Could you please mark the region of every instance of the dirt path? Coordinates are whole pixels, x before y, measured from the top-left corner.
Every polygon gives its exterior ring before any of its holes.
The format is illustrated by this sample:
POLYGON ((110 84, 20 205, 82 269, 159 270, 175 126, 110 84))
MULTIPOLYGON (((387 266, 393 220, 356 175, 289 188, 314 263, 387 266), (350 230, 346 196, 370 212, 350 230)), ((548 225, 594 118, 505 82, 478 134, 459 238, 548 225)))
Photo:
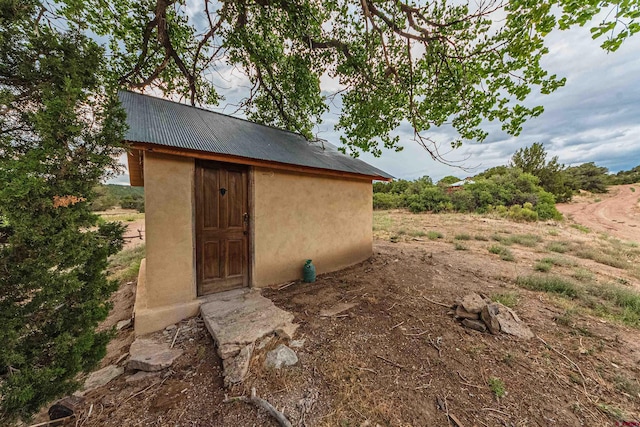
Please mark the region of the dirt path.
POLYGON ((608 233, 620 239, 640 242, 640 185, 635 184, 610 187, 609 193, 600 197, 600 201, 596 202, 597 198, 582 196, 576 197, 572 203, 558 204, 558 208, 564 215, 578 223, 596 231, 608 233))

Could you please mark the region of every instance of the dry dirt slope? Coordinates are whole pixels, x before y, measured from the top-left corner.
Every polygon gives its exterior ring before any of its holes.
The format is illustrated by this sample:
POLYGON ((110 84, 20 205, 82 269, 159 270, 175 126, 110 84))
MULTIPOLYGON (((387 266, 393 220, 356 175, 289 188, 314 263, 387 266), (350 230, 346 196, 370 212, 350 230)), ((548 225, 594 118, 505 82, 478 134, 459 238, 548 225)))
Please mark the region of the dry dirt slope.
MULTIPOLYGON (((294 313, 301 326, 298 333, 305 341, 298 366, 282 372, 263 371, 260 354, 245 385, 226 391, 221 388, 220 365, 210 338, 200 329, 183 336, 177 345, 185 349, 185 354, 167 374, 129 385, 121 378, 89 394, 86 409, 93 403, 93 414, 82 425, 137 425, 236 426, 275 425, 268 417, 244 403, 223 404, 224 396, 246 393, 251 387, 287 414, 295 425, 320 426, 451 426, 447 411, 465 426, 543 426, 616 425, 640 421, 640 342, 634 310, 624 310, 603 290, 640 291, 639 249, 636 243, 573 227, 573 222, 520 224, 499 219, 468 215, 413 215, 402 212, 376 212, 374 257, 347 270, 321 276, 315 284, 296 284, 280 291, 276 287, 264 291, 277 305, 294 313), (464 329, 443 307, 429 302, 426 298, 448 304, 470 291, 482 292, 513 307, 540 339, 525 341, 507 336, 495 336, 464 329), (516 279, 538 274, 546 284, 552 277, 566 280, 577 294, 533 291, 516 279), (341 302, 357 303, 344 317, 320 318, 319 311, 341 302), (549 264, 547 272, 533 272, 541 264, 549 264), (504 249, 491 254, 490 247, 504 249)), ((105 363, 112 363, 125 351, 131 332, 123 330, 105 363)), ((126 303, 125 293, 117 304, 126 303)))

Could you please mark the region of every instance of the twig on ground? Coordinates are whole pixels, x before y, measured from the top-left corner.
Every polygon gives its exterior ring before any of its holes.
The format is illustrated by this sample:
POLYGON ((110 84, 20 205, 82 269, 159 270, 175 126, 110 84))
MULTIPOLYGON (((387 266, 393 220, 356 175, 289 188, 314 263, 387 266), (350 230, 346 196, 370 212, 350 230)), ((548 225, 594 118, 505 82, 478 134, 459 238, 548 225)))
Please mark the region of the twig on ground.
POLYGON ((481 409, 485 411, 490 411, 498 413, 506 416, 510 416, 509 414, 499 410, 492 408, 489 407, 485 407, 481 409))
POLYGON ((133 398, 147 391, 153 387, 158 385, 162 385, 166 380, 166 378, 162 380, 163 381, 153 383, 144 389, 139 391, 125 399, 119 406, 121 409, 124 405, 126 403, 133 398))
POLYGON ((462 384, 467 386, 476 388, 478 389, 482 389, 483 387, 472 384, 465 378, 461 375, 459 371, 457 372, 458 376, 462 379, 462 384))
POLYGON ((376 355, 376 357, 400 369, 405 369, 405 366, 401 365, 382 356, 378 355, 376 355))
POLYGON ((583 388, 585 395, 592 404, 593 402, 586 388, 586 379, 581 370, 579 366, 568 357, 550 345, 544 340, 540 336, 536 336, 537 339, 542 342, 545 346, 564 358, 574 366, 582 378, 582 382, 583 388))
POLYGON ((224 403, 229 403, 239 401, 250 403, 266 411, 273 417, 277 420, 281 427, 292 427, 292 425, 284 415, 274 407, 267 401, 261 398, 257 397, 255 386, 251 390, 251 395, 248 399, 246 396, 240 396, 228 398, 225 398, 224 403))
POLYGON ((406 322, 404 321, 401 322, 393 326, 389 329, 389 331, 393 330, 398 327, 404 324, 406 322))
POLYGON ((449 309, 453 308, 449 305, 435 301, 430 299, 425 296, 421 296, 427 301, 440 306, 445 307, 449 309))
POLYGON ((458 427, 464 427, 464 426, 454 414, 450 413, 447 414, 450 420, 458 427))
POLYGON ((170 347, 171 348, 173 348, 175 344, 177 338, 181 329, 180 325, 177 329, 171 344, 170 347))
POLYGON ((287 288, 296 283, 297 282, 294 281, 287 283, 279 287, 278 290, 282 290, 287 288))
POLYGON ((441 338, 442 337, 438 337, 437 339, 437 343, 433 341, 433 340, 429 335, 429 341, 431 344, 438 352, 439 357, 441 357, 441 348, 439 345, 441 338))
POLYGON ((385 310, 389 311, 394 308, 397 304, 397 302, 394 302, 392 306, 385 310))

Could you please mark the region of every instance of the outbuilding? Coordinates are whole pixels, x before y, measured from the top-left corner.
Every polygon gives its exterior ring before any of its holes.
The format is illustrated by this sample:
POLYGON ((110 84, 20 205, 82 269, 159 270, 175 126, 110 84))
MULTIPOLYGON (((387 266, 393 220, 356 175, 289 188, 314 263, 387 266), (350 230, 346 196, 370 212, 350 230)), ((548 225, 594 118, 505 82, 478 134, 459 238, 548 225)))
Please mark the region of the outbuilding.
POLYGON ((118 95, 127 114, 128 129, 125 138, 130 147, 128 161, 131 186, 145 187, 145 222, 146 258, 141 265, 135 301, 135 330, 137 334, 153 332, 197 313, 200 305, 209 295, 242 287, 258 287, 301 279, 304 260, 312 259, 319 273, 335 271, 365 260, 372 255, 372 180, 391 180, 390 175, 360 160, 347 156, 327 142, 307 140, 298 134, 175 102, 122 90, 118 95))

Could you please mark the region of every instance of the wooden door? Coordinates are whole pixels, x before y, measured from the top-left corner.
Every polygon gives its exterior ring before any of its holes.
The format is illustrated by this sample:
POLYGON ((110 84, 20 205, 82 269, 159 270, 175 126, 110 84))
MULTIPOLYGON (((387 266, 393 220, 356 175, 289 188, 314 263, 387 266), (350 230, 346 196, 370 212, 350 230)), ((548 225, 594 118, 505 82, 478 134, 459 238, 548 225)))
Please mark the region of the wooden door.
POLYGON ((249 235, 248 220, 248 184, 246 168, 212 162, 198 161, 196 165, 195 193, 196 205, 196 246, 198 295, 204 295, 241 287, 247 287, 249 283, 248 240, 249 235))

